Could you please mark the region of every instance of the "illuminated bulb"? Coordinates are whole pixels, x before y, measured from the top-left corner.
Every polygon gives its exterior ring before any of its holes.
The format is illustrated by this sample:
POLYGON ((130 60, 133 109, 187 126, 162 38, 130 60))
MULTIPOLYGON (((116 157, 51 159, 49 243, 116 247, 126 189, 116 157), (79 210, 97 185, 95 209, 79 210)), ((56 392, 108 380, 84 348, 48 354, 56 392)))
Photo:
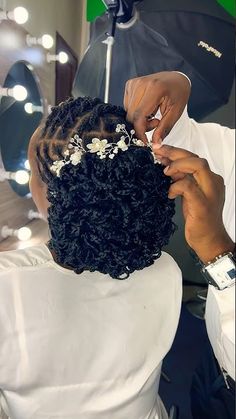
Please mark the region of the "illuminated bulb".
POLYGON ((26 161, 25 159, 24 165, 25 169, 30 170, 30 166, 28 158, 26 161))
POLYGON ((27 171, 23 170, 18 170, 14 175, 14 179, 18 184, 22 185, 28 183, 29 179, 29 173, 27 171))
POLYGON ((24 86, 18 85, 16 85, 11 89, 8 90, 12 90, 12 96, 16 99, 14 100, 20 101, 24 101, 27 97, 28 94, 26 88, 24 86))
POLYGON ((20 7, 16 7, 13 11, 6 12, 8 11, 0 11, 0 21, 8 19, 8 20, 12 20, 19 24, 25 24, 28 19, 29 15, 27 10, 23 7, 19 6, 20 7))
POLYGON ((67 62, 68 62, 69 56, 68 58, 68 54, 62 51, 58 54, 58 59, 61 64, 63 64, 67 62))
POLYGON ((14 20, 19 24, 23 24, 27 22, 29 15, 27 10, 23 7, 19 6, 20 7, 16 7, 13 11, 14 20))
POLYGON ((63 51, 62 51, 57 55, 49 54, 48 52, 46 59, 47 57, 47 62, 58 61, 62 64, 64 64, 68 62, 69 58, 68 54, 63 51))
POLYGON ((33 104, 29 102, 27 102, 24 106, 25 112, 29 114, 32 114, 33 112, 33 104))
POLYGON ((0 85, 0 96, 3 96, 14 97, 15 100, 20 101, 24 101, 26 98, 28 94, 28 93, 25 87, 20 85, 16 85, 12 88, 2 87, 0 85))
POLYGON ((29 240, 32 234, 32 232, 30 228, 28 227, 22 227, 19 229, 12 229, 5 225, 6 226, 3 226, 0 232, 1 237, 5 239, 9 237, 17 237, 20 241, 29 240))
POLYGON ((41 39, 42 45, 45 49, 49 49, 53 46, 54 42, 54 41, 51 35, 47 34, 44 34, 41 39))
POLYGON ((4 182, 6 180, 15 180, 17 183, 22 185, 28 183, 29 179, 29 173, 25 170, 18 170, 17 172, 13 172, 5 171, 4 169, 0 169, 0 182, 4 182))
POLYGON ((36 219, 43 219, 43 216, 38 212, 31 209, 30 211, 29 209, 27 216, 29 217, 27 218, 31 220, 36 219))
POLYGON ((38 45, 42 45, 45 49, 49 49, 53 46, 54 42, 53 38, 52 36, 48 34, 44 34, 43 36, 39 38, 33 37, 28 34, 26 36, 26 42, 28 46, 38 45))
POLYGON ((16 234, 18 239, 21 241, 29 240, 32 234, 32 232, 30 228, 26 227, 20 227, 22 228, 18 229, 16 234))
POLYGON ((35 112, 39 112, 43 113, 43 107, 41 106, 34 105, 30 102, 27 102, 24 106, 25 112, 29 114, 33 114, 35 112))

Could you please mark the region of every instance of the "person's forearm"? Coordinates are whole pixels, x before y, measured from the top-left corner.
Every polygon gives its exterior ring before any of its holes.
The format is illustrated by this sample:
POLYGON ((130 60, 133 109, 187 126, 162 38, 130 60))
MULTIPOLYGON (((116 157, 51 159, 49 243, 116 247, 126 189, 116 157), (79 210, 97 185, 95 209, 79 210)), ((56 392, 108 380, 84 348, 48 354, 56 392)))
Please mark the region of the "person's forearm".
POLYGON ((225 231, 225 234, 220 235, 216 237, 212 237, 212 239, 205 242, 199 243, 199 246, 196 246, 194 250, 197 255, 201 261, 205 264, 213 260, 218 256, 226 252, 230 252, 234 253, 235 249, 235 244, 227 234, 225 231))

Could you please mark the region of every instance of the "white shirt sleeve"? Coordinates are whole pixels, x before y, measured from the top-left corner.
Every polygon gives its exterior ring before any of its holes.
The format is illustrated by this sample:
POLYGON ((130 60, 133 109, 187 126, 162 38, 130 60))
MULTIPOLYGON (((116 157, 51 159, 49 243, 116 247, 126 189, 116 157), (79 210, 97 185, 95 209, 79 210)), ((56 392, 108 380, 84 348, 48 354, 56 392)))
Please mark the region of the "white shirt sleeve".
POLYGON ((221 368, 223 368, 235 381, 235 326, 234 322, 235 314, 235 288, 234 286, 221 291, 210 285, 208 291, 205 318, 208 335, 215 355, 221 368))
MULTIPOLYGON (((164 143, 168 144, 188 150, 208 160, 211 170, 223 177, 226 189, 224 194, 226 195, 223 216, 223 220, 227 231, 234 242, 235 240, 235 130, 230 129, 214 123, 198 123, 188 117, 187 108, 185 108, 184 112, 171 131, 169 135, 165 138, 164 143)), ((215 354, 220 366, 224 368, 233 379, 235 379, 235 367, 234 363, 235 341, 234 328, 235 306, 234 297, 235 287, 220 291, 211 286, 209 286, 206 308, 206 324, 209 338, 215 354)))

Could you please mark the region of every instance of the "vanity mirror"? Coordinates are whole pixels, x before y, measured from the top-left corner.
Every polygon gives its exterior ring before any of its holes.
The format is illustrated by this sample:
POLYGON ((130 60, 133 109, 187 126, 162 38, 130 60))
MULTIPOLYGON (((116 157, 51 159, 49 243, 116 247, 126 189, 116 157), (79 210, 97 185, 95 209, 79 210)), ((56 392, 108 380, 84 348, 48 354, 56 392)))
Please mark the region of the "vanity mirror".
MULTIPOLYGON (((0 151, 5 171, 15 172, 19 170, 28 170, 26 165, 28 144, 31 136, 40 123, 43 116, 43 103, 38 83, 31 64, 23 61, 17 61, 10 69, 2 87, 10 89, 17 85, 23 86, 27 91, 27 95, 26 99, 20 101, 10 96, 0 96, 0 151)), ((27 195, 29 191, 28 183, 22 185, 13 180, 9 180, 11 187, 18 195, 23 196, 27 195)))

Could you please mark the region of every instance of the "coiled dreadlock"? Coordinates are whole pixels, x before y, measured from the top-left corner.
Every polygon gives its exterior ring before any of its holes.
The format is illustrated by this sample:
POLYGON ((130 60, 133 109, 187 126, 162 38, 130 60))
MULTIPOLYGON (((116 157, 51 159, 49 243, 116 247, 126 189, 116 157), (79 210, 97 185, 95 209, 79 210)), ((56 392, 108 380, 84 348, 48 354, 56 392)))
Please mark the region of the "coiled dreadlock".
POLYGON ((53 161, 63 158, 63 154, 72 135, 76 133, 82 138, 84 147, 95 137, 101 139, 105 138, 110 142, 114 143, 120 140, 120 134, 115 131, 116 124, 125 124, 128 131, 132 129, 132 125, 125 120, 126 114, 123 108, 104 103, 99 99, 84 98, 70 99, 54 108, 46 121, 36 147, 37 163, 42 179, 47 185, 49 203, 48 218, 51 235, 49 246, 54 252, 58 263, 80 273, 85 270, 98 271, 118 279, 126 279, 133 271, 142 269, 152 264, 156 258, 160 257, 162 247, 167 244, 175 228, 171 218, 174 214, 174 202, 168 199, 169 178, 164 175, 162 166, 155 163, 150 148, 133 146, 126 151, 120 153, 113 159, 100 159, 95 154, 85 153, 77 166, 67 165, 62 168, 58 179, 50 169, 53 161))

